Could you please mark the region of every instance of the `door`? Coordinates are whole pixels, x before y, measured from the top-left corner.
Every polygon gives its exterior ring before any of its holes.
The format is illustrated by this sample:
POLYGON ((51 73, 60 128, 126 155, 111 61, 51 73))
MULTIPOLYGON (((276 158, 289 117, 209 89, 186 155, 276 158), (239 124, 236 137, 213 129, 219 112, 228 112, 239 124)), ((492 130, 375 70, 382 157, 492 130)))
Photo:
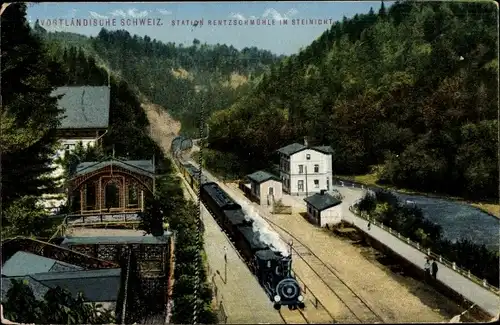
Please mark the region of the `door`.
POLYGON ((303 180, 299 180, 298 183, 298 191, 301 192, 304 190, 304 182, 303 180))

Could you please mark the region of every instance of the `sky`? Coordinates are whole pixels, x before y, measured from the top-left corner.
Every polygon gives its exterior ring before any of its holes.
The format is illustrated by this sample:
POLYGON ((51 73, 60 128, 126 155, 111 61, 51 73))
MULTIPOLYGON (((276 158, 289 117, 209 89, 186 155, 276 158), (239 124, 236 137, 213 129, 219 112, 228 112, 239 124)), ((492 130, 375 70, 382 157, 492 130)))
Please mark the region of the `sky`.
MULTIPOLYGON (((330 27, 330 22, 341 20, 343 16, 350 17, 368 12, 371 6, 377 12, 380 6, 381 1, 324 2, 262 2, 171 2, 137 3, 131 2, 121 3, 117 2, 95 3, 90 2, 80 3, 75 2, 69 3, 45 3, 31 4, 28 8, 28 19, 32 25, 38 18, 41 25, 49 31, 62 31, 73 32, 94 37, 103 27, 111 30, 126 29, 131 35, 148 36, 159 41, 181 43, 190 46, 195 38, 203 43, 232 45, 238 49, 255 46, 259 48, 269 50, 276 54, 294 54, 311 43, 330 27), (244 25, 244 20, 266 20, 266 25, 244 25), (233 25, 214 25, 213 20, 233 20, 233 25), (97 26, 83 26, 85 22, 92 19, 97 26), (72 19, 75 24, 79 18, 82 26, 71 26, 72 19), (184 25, 176 23, 181 20, 189 23, 184 25), (107 22, 109 26, 98 26, 107 22), (195 21, 202 22, 195 26, 195 21), (289 24, 284 25, 285 19, 289 24), (316 19, 312 23, 309 19, 316 19), (323 23, 328 19, 328 24, 323 23), (242 25, 238 25, 240 19, 242 25)), ((386 2, 386 7, 390 6, 391 2, 386 2)))

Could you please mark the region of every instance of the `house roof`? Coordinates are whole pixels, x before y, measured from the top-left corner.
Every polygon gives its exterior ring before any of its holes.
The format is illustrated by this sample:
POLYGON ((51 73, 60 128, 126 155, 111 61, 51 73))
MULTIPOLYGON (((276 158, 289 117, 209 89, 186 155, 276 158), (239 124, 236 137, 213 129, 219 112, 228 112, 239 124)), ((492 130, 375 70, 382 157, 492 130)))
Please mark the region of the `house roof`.
POLYGON ((306 146, 298 143, 294 143, 289 145, 288 145, 277 150, 277 151, 286 155, 288 155, 288 156, 303 150, 307 148, 306 146))
POLYGON ((110 99, 110 89, 106 86, 74 86, 72 87, 60 87, 55 89, 51 95, 54 96, 64 95, 58 100, 58 107, 64 111, 62 120, 59 129, 70 129, 93 128, 104 129, 108 127, 109 123, 110 99))
POLYGON ((166 235, 157 237, 151 235, 141 236, 114 236, 92 237, 66 237, 61 244, 63 246, 83 245, 98 244, 166 244, 170 236, 171 232, 166 232, 165 231, 166 235))
POLYGON ((108 160, 95 162, 84 162, 77 165, 75 174, 74 175, 75 177, 89 173, 111 165, 121 167, 128 170, 151 177, 155 174, 155 167, 153 164, 152 160, 138 160, 134 161, 130 160, 124 161, 114 158, 108 158, 108 160))
POLYGON ((10 258, 6 261, 2 267, 1 292, 2 301, 6 300, 8 290, 12 287, 11 279, 26 281, 28 285, 37 299, 42 299, 50 288, 60 287, 66 289, 76 297, 78 292, 83 292, 88 301, 94 302, 105 301, 116 301, 121 283, 120 279, 121 275, 121 268, 109 269, 86 270, 81 267, 30 253, 22 251, 18 251, 10 258))
POLYGON ((335 198, 329 194, 327 193, 322 194, 318 193, 315 194, 304 199, 305 202, 312 206, 316 209, 320 211, 325 210, 329 208, 337 205, 341 203, 341 201, 335 198))
POLYGON ((316 146, 311 148, 312 149, 321 152, 325 154, 333 154, 334 152, 332 147, 330 146, 316 146))
POLYGON ((82 271, 41 273, 31 275, 31 278, 50 288, 54 288, 58 286, 69 291, 75 298, 79 291, 83 293, 87 301, 95 302, 106 301, 116 301, 121 284, 121 268, 113 269, 87 270, 82 271))
POLYGON ((314 150, 320 152, 324 154, 332 154, 333 150, 331 146, 319 146, 309 147, 299 143, 294 143, 279 149, 277 151, 284 154, 288 156, 292 155, 306 149, 309 149, 314 150))
POLYGON ((23 251, 18 251, 3 264, 1 274, 10 277, 20 277, 37 273, 59 272, 79 270, 83 270, 83 268, 79 266, 70 264, 23 251))
POLYGON ((248 175, 247 174, 247 178, 259 184, 267 181, 272 179, 278 181, 280 181, 281 180, 277 177, 265 171, 258 171, 248 175))

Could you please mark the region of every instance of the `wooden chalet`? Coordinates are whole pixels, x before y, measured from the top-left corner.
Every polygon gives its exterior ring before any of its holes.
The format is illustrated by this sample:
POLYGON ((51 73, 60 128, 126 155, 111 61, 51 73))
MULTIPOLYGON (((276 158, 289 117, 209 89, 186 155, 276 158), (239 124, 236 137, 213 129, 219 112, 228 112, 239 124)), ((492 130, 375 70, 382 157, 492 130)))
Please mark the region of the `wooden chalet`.
POLYGON ((136 161, 122 160, 115 158, 108 158, 110 159, 96 162, 84 162, 79 164, 71 178, 69 187, 70 199, 72 209, 71 213, 78 213, 77 209, 79 208, 79 215, 90 214, 94 215, 108 213, 130 213, 139 212, 144 210, 144 197, 147 195, 152 195, 155 182, 155 168, 153 160, 140 160, 136 161))

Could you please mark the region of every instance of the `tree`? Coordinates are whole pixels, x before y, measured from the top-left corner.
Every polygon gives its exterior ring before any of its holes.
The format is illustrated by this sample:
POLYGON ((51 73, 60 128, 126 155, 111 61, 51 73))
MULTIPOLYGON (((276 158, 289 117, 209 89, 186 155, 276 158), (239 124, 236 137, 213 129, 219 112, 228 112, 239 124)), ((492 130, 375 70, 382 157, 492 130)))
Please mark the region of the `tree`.
POLYGON ((37 203, 37 197, 30 197, 26 196, 15 201, 3 212, 3 219, 2 236, 7 238, 17 236, 25 236, 29 237, 34 236, 52 235, 46 232, 50 225, 47 218, 47 213, 40 204, 37 203))
POLYGON ((93 303, 92 305, 85 304, 85 298, 81 293, 75 298, 67 291, 58 287, 49 289, 42 300, 36 299, 31 288, 28 284, 27 280, 19 280, 11 279, 12 284, 7 293, 7 298, 4 304, 5 317, 10 320, 22 323, 41 323, 64 324, 105 324, 114 323, 114 318, 109 310, 103 309, 101 305, 93 303))
POLYGON ((198 303, 200 307, 199 322, 205 324, 217 323, 216 316, 211 309, 212 295, 211 288, 206 284, 207 278, 201 255, 203 248, 203 239, 196 236, 200 230, 197 227, 196 218, 198 214, 198 208, 194 203, 185 200, 178 177, 174 174, 174 170, 170 167, 167 175, 158 180, 156 184, 156 196, 147 201, 146 211, 140 226, 147 233, 153 233, 161 226, 161 222, 167 222, 172 230, 176 232, 175 267, 175 279, 173 291, 174 305, 172 319, 172 323, 188 323, 192 321, 196 269, 203 271, 199 272, 201 287, 198 298, 198 303))
POLYGON ((405 188, 477 199, 481 197, 498 198, 498 173, 497 153, 487 149, 496 147, 497 136, 482 124, 497 119, 498 103, 498 84, 496 76, 498 65, 497 54, 498 40, 494 19, 498 11, 488 3, 418 3, 405 1, 395 3, 387 11, 383 1, 377 15, 373 10, 335 24, 299 53, 271 66, 254 89, 224 110, 216 112, 208 119, 211 131, 208 147, 213 151, 207 154, 206 167, 220 174, 233 175, 233 161, 237 162, 242 174, 272 167, 271 153, 285 145, 300 141, 307 135, 310 143, 329 145, 339 154, 333 156, 333 170, 340 175, 356 175, 368 173, 373 169, 382 170, 379 181, 405 188), (484 141, 475 136, 464 138, 464 126, 468 129, 481 128, 484 141))
POLYGON ((56 140, 55 129, 59 123, 59 111, 56 98, 50 96, 53 89, 49 77, 51 70, 50 60, 44 55, 41 42, 31 33, 30 28, 26 20, 26 4, 14 3, 5 9, 2 18, 2 102, 3 107, 2 118, 6 116, 6 121, 2 120, 2 129, 7 126, 6 133, 2 135, 2 197, 4 208, 8 207, 13 201, 26 195, 39 195, 52 192, 55 186, 53 180, 45 176, 51 171, 50 162, 54 152, 56 140))

